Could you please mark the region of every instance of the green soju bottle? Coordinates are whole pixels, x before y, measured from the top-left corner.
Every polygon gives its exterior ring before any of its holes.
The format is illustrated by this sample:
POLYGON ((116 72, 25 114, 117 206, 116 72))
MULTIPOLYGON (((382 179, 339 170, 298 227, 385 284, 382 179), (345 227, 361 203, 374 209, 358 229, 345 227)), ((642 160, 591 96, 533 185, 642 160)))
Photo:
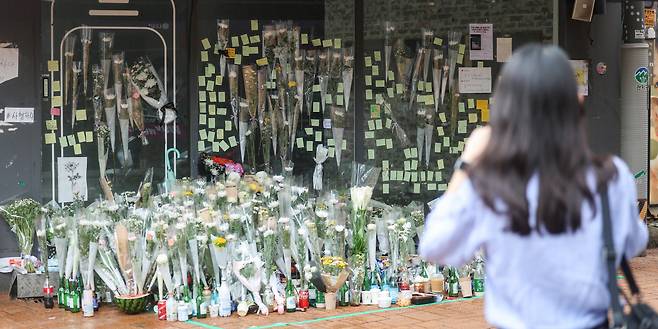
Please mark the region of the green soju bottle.
POLYGON ((349 289, 346 282, 339 290, 338 295, 339 302, 339 306, 348 306, 350 301, 349 294, 349 289))
POLYGON ((58 307, 60 308, 64 308, 66 307, 65 302, 65 292, 64 294, 65 288, 65 280, 63 276, 60 279, 58 291, 57 295, 58 299, 58 307))
POLYGON ((76 279, 74 282, 73 280, 70 286, 70 311, 73 313, 78 313, 80 310, 80 297, 81 297, 78 291, 78 284, 76 279))
POLYGON ((459 291, 459 280, 457 274, 457 272, 455 268, 450 268, 449 273, 450 273, 448 279, 448 296, 453 298, 458 297, 459 291))
POLYGON ((287 282, 285 292, 286 293, 285 306, 286 312, 294 312, 296 311, 297 303, 293 284, 291 279, 288 279, 287 282))
POLYGON ((196 290, 196 303, 197 311, 196 309, 197 318, 206 318, 207 316, 207 308, 208 306, 205 299, 203 295, 200 291, 199 289, 199 285, 197 283, 196 290))

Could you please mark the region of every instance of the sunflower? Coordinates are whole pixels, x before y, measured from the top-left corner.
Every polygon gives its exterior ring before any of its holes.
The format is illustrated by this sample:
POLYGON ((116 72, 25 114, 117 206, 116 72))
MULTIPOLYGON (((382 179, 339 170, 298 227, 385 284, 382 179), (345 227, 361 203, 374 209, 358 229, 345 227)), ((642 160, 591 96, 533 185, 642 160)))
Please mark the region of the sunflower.
POLYGON ((227 240, 223 237, 217 237, 213 239, 212 242, 214 245, 221 248, 226 246, 227 242, 227 240))

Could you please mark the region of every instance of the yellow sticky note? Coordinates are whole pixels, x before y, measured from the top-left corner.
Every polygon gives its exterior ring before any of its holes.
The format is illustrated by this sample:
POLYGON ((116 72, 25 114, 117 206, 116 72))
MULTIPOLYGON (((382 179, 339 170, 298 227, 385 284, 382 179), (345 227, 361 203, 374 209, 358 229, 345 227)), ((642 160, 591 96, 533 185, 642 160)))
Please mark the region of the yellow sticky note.
POLYGON ((208 60, 208 51, 201 51, 200 56, 202 62, 207 62, 208 60))
POLYGON ((87 115, 86 110, 82 109, 83 110, 76 110, 76 120, 79 121, 86 121, 87 119, 87 115))
POLYGON ((57 92, 61 91, 61 86, 60 81, 53 81, 52 84, 52 90, 53 92, 57 92))
POLYGON ((304 33, 302 34, 301 35, 301 44, 308 44, 308 34, 304 33))
POLYGON ((322 40, 318 38, 319 39, 313 39, 312 41, 312 45, 316 47, 318 47, 322 45, 322 40))
POLYGON ((308 152, 312 152, 313 150, 313 141, 306 141, 306 151, 308 152))
POLYGON ((207 111, 207 103, 203 102, 200 102, 199 105, 199 112, 202 113, 206 113, 207 111))
POLYGON ((392 149, 393 145, 392 144, 392 139, 386 139, 386 149, 392 149))
POLYGON ((471 109, 475 107, 475 103, 474 99, 468 99, 468 108, 471 109))
POLYGON ((373 149, 368 149, 368 159, 370 160, 374 160, 375 158, 375 150, 373 149))
POLYGON ((225 131, 230 131, 228 132, 232 131, 232 123, 233 125, 232 121, 228 120, 226 120, 225 123, 224 127, 225 131))
POLYGON ((77 132, 77 136, 79 143, 83 143, 87 141, 86 140, 85 132, 81 131, 79 132, 77 132))
POLYGON ((316 131, 315 134, 315 139, 314 137, 315 142, 321 142, 322 140, 322 132, 320 131, 316 131))
POLYGON ((375 135, 373 131, 366 131, 365 134, 364 133, 366 139, 373 139, 375 135))
POLYGON ((215 132, 213 131, 209 131, 211 132, 207 133, 207 140, 210 142, 214 142, 215 140, 215 132))
POLYGON ((204 50, 206 50, 210 48, 211 46, 208 38, 205 38, 201 40, 202 45, 204 50))
POLYGON ((219 75, 217 75, 215 79, 215 84, 219 86, 223 84, 223 76, 219 75))
POLYGON ((461 64, 459 65, 463 64, 464 58, 464 54, 458 54, 457 63, 457 64, 461 64))
POLYGON ((250 25, 252 31, 258 31, 258 20, 251 20, 250 25))
POLYGON ((383 80, 376 80, 375 85, 375 87, 381 88, 385 87, 385 81, 383 80))
POLYGON ((304 146, 304 142, 303 138, 299 137, 296 140, 296 144, 297 148, 303 148, 304 146))
POLYGON ((435 37, 433 41, 434 44, 440 46, 443 44, 443 40, 441 38, 437 37, 435 37))
POLYGON ((208 121, 208 128, 213 129, 215 129, 215 118, 209 118, 208 121))
POLYGON ((368 67, 372 66, 372 58, 370 56, 366 56, 368 57, 365 57, 365 66, 368 67))
POLYGON ((224 102, 226 101, 226 97, 225 92, 221 91, 223 92, 218 92, 218 101, 220 102, 224 102))
POLYGON ((242 34, 240 37, 242 44, 242 45, 246 45, 250 43, 249 38, 247 34, 242 34))
POLYGON ((80 144, 76 144, 72 147, 74 147, 74 154, 77 155, 81 155, 82 151, 81 150, 81 146, 80 144))
POLYGON ((262 57, 264 58, 257 59, 256 62, 257 65, 262 66, 268 65, 268 61, 267 57, 262 57))
POLYGON ((198 86, 200 87, 204 87, 206 83, 205 80, 205 76, 198 76, 198 86))
POLYGON ((485 110, 489 111, 489 104, 487 100, 477 100, 476 105, 476 109, 484 111, 485 110))
POLYGON ((237 36, 233 36, 231 39, 231 46, 234 47, 238 47, 239 45, 239 37, 237 36))
POLYGON ((322 46, 326 48, 328 47, 332 47, 333 45, 333 40, 331 39, 326 39, 322 41, 322 46))
POLYGON ((484 110, 482 110, 482 122, 489 122, 490 112, 490 110, 488 109, 484 110))
POLYGON ((215 92, 209 92, 208 95, 209 95, 208 97, 208 101, 212 103, 215 103, 217 99, 217 96, 215 92))
POLYGON ((205 151, 205 142, 201 140, 199 141, 198 142, 197 147, 198 151, 205 151))
POLYGON ((372 84, 372 76, 368 75, 366 76, 365 77, 365 85, 367 86, 371 86, 372 84))
POLYGON ((319 113, 320 111, 320 103, 318 102, 313 102, 313 112, 315 113, 319 113))
POLYGON ((212 151, 215 152, 219 152, 220 148, 220 144, 216 142, 211 142, 212 147, 212 151))
POLYGON ((207 123, 207 115, 203 114, 200 114, 199 117, 199 124, 202 125, 206 125, 207 123))
POLYGON ((224 151, 228 150, 230 147, 226 141, 222 140, 219 144, 219 145, 223 152, 224 151))
POLYGON ((239 65, 241 64, 242 56, 240 54, 236 54, 234 60, 234 64, 239 65))
POLYGON ((465 52, 466 47, 465 44, 459 44, 458 51, 459 54, 464 54, 465 52))
POLYGON ((46 123, 46 129, 49 130, 56 130, 58 129, 57 122, 56 120, 47 120, 46 123))
POLYGON ((469 113, 468 116, 468 122, 471 123, 476 123, 477 121, 477 114, 475 113, 469 113))
POLYGON ((484 66, 484 62, 480 61, 479 60, 477 64, 478 68, 483 68, 484 66))
POLYGON ((207 83, 206 88, 206 90, 211 92, 214 91, 214 87, 215 85, 213 80, 209 80, 207 83))
POLYGON ((374 60, 378 62, 381 61, 381 51, 374 51, 374 55, 373 53, 374 60))
MULTIPOLYGON (((258 35, 253 35, 249 37, 250 43, 255 44, 259 43, 260 41, 260 36, 258 35)), ((258 47, 253 47, 251 52, 255 54, 258 53, 258 47)))
POLYGON ((56 142, 56 138, 55 133, 46 133, 44 136, 46 146, 47 145, 55 144, 56 142))
POLYGON ((311 126, 315 127, 319 127, 320 125, 320 120, 318 119, 311 119, 311 126))
POLYGON ((342 40, 340 38, 336 38, 335 40, 334 38, 334 48, 338 49, 341 48, 342 48, 342 40))
POLYGON ((54 107, 61 107, 62 105, 62 96, 53 96, 51 102, 51 106, 54 107))
POLYGON ((222 129, 217 129, 216 132, 216 138, 219 140, 223 140, 224 138, 224 130, 222 129))
POLYGON ((222 115, 226 115, 227 111, 228 110, 224 107, 220 107, 217 112, 217 114, 222 115))
POLYGON ((368 89, 366 91, 366 100, 371 100, 373 99, 373 95, 372 90, 368 89))
POLYGON ((55 60, 50 60, 52 61, 48 61, 47 65, 49 73, 50 72, 55 72, 59 71, 59 61, 55 60))
POLYGON ((404 92, 404 88, 403 84, 399 83, 397 83, 396 86, 396 93, 398 94, 402 94, 404 92))
POLYGON ((87 143, 89 143, 93 142, 94 138, 93 137, 93 132, 91 131, 86 131, 85 134, 85 139, 87 143))
POLYGON ((63 136, 62 136, 58 138, 60 139, 59 140, 61 147, 67 147, 68 145, 68 141, 67 137, 63 136))
POLYGON ((377 147, 381 147, 385 146, 385 141, 386 143, 385 139, 377 139, 376 141, 376 145, 377 147))
POLYGON ((216 105, 214 104, 210 104, 208 107, 208 114, 212 116, 216 115, 216 105))

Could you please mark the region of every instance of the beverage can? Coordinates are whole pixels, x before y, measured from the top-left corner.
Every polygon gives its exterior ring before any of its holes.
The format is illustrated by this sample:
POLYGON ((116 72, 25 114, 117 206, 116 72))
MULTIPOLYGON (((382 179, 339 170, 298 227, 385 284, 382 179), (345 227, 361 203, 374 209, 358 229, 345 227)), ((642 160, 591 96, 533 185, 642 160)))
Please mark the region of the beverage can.
POLYGON ((309 291, 307 290, 300 290, 299 293, 299 299, 298 303, 300 308, 305 309, 309 308, 310 305, 309 300, 309 291))
POLYGON ((158 320, 167 320, 167 314, 166 305, 166 301, 164 300, 159 300, 157 304, 157 305, 158 320))

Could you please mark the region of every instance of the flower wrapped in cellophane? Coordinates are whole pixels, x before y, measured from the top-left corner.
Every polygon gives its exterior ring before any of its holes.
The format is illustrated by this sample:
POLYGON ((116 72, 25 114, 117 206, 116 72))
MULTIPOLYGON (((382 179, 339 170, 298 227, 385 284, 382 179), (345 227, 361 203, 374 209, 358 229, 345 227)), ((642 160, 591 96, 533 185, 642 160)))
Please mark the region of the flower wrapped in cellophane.
MULTIPOLYGON (((148 57, 138 57, 137 60, 130 65, 130 73, 131 83, 135 85, 140 95, 149 105, 157 110, 161 110, 168 102, 168 98, 161 80, 156 71, 153 65, 148 57)), ((165 121, 165 123, 171 123, 166 121, 165 121)))
MULTIPOLYGON (((26 198, 13 201, 8 205, 0 208, 0 214, 17 237, 19 249, 21 256, 25 258, 29 256, 31 253, 35 228, 35 221, 41 214, 41 205, 33 199, 26 198)), ((29 272, 34 272, 34 268, 28 262, 24 268, 29 272)))

